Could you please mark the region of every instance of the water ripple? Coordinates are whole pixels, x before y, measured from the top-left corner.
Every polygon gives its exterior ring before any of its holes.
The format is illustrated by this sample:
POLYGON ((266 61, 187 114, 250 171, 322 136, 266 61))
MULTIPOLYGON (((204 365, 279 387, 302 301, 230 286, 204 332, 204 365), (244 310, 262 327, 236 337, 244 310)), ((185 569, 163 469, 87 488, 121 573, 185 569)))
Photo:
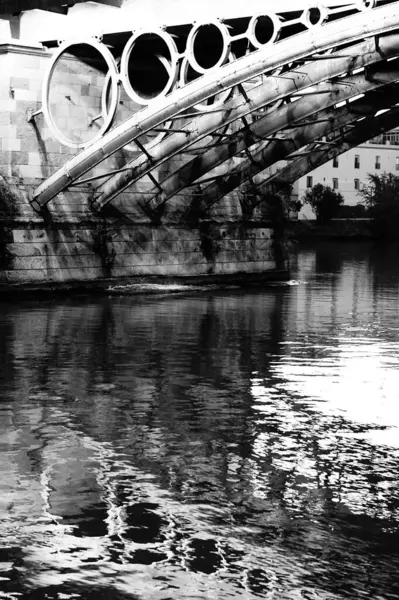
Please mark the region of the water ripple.
POLYGON ((289 600, 391 600, 399 597, 399 411, 397 402, 399 350, 399 273, 395 260, 367 245, 303 250, 293 257, 293 280, 260 292, 229 291, 181 297, 82 300, 0 305, 0 598, 186 600, 199 598, 289 600))

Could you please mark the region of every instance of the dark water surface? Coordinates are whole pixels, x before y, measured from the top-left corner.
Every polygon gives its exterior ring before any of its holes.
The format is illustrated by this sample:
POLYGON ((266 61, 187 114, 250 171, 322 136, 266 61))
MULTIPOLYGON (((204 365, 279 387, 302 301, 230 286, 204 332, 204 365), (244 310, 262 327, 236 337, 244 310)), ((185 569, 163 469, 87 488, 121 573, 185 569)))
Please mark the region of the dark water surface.
POLYGON ((212 293, 182 297, 100 298, 0 304, 0 598, 57 599, 220 599, 327 600, 354 599, 391 600, 399 597, 399 249, 379 249, 371 245, 351 243, 303 249, 292 257, 292 281, 260 291, 212 293))

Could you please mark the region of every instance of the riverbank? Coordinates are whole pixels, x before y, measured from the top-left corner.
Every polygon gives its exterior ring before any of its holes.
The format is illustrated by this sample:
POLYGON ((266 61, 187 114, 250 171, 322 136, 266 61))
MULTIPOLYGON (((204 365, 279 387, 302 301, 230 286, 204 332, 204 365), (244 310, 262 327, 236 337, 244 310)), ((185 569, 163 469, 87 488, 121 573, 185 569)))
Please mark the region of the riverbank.
POLYGON ((372 223, 371 219, 333 219, 326 223, 321 223, 315 220, 302 220, 290 221, 287 227, 287 233, 289 240, 294 241, 338 240, 372 240, 377 238, 372 231, 372 223))

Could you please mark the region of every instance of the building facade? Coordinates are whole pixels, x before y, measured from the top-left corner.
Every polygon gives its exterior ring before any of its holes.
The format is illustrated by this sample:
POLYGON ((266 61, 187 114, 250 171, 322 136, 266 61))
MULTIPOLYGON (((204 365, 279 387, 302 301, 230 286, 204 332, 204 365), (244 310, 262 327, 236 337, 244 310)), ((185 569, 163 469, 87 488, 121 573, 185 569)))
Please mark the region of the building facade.
MULTIPOLYGON (((352 149, 319 167, 297 181, 295 187, 294 193, 301 201, 308 189, 319 183, 332 188, 341 193, 344 198, 345 205, 355 205, 362 202, 361 190, 367 185, 369 174, 376 174, 391 173, 399 176, 399 129, 395 129, 369 141, 362 145, 352 149)), ((306 205, 300 211, 299 218, 312 219, 314 215, 310 206, 306 205)))

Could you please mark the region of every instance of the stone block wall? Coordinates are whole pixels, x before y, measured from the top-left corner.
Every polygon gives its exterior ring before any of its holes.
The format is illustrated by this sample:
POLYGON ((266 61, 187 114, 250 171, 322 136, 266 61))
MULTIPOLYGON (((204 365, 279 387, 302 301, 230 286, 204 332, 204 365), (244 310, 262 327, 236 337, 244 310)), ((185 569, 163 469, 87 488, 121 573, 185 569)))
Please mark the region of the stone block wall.
MULTIPOLYGON (((0 175, 12 179, 12 183, 21 183, 33 189, 79 151, 59 142, 45 122, 43 114, 39 114, 33 120, 27 121, 30 115, 42 107, 42 85, 52 54, 41 47, 27 47, 17 43, 0 45, 0 70, 1 74, 0 91, 0 175)), ((102 120, 96 121, 88 128, 89 120, 101 112, 100 98, 104 74, 98 69, 80 62, 73 58, 67 58, 54 70, 54 92, 50 92, 50 103, 55 123, 63 134, 77 142, 86 141, 95 135, 102 120)), ((126 151, 121 151, 108 160, 106 164, 92 172, 96 174, 118 167, 130 153, 126 151)), ((126 105, 126 98, 120 98, 124 103, 119 110, 120 118, 124 119, 129 115, 132 107, 126 105)))
MULTIPOLYGON (((159 218, 154 218, 146 203, 147 193, 155 184, 146 176, 134 191, 128 189, 117 197, 103 216, 93 213, 90 203, 95 188, 90 184, 72 186, 49 203, 47 213, 41 216, 34 212, 29 202, 34 188, 80 150, 65 146, 55 139, 41 113, 29 122, 29 115, 41 108, 43 79, 52 54, 40 47, 27 47, 16 43, 0 45, 0 195, 2 186, 12 198, 13 210, 6 210, 0 205, 0 282, 9 284, 59 282, 78 282, 139 277, 210 278, 241 275, 281 275, 286 265, 276 265, 272 227, 258 214, 254 221, 247 224, 243 218, 238 195, 233 194, 213 206, 208 219, 195 222, 191 218, 200 194, 197 188, 182 192, 166 203, 159 218), (143 196, 138 201, 137 188, 143 196)), ((93 72, 93 65, 80 65, 76 59, 65 59, 59 73, 58 97, 53 98, 54 115, 69 136, 87 124, 87 115, 81 108, 87 108, 87 98, 96 98, 91 111, 98 110, 100 88, 104 75, 93 72), (77 98, 81 101, 78 112, 76 106, 77 98)), ((95 175, 122 167, 134 155, 132 148, 123 150, 85 176, 95 175)), ((132 105, 122 94, 117 121, 123 120, 139 107, 132 105)), ((161 166, 155 175, 161 179, 189 157, 179 156, 172 162, 161 166)))
POLYGON ((33 131, 27 136, 28 127, 26 118, 29 110, 35 110, 40 106, 42 74, 48 58, 40 47, 27 49, 19 45, 7 44, 0 46, 0 69, 1 73, 0 98, 0 175, 18 180, 24 178, 25 181, 46 177, 50 172, 40 159, 40 147, 33 131))
POLYGON ((116 279, 151 276, 186 279, 239 274, 263 274, 275 270, 275 260, 271 251, 270 228, 241 229, 230 225, 214 225, 201 229, 192 229, 182 226, 128 226, 115 222, 101 222, 93 223, 81 222, 45 225, 38 221, 29 223, 15 220, 8 222, 3 230, 3 245, 0 238, 0 283, 47 282, 80 282, 112 278, 116 279))

